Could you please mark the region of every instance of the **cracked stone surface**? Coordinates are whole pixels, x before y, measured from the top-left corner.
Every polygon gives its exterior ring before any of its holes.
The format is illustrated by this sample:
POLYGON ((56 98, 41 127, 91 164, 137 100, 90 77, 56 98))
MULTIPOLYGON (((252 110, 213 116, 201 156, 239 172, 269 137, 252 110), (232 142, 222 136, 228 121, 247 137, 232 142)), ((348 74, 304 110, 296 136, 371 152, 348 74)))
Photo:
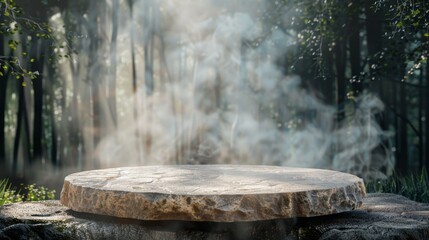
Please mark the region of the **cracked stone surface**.
POLYGON ((267 220, 274 219, 298 217, 308 217, 325 215, 353 210, 361 206, 365 191, 362 179, 350 174, 333 171, 316 169, 250 165, 184 165, 180 166, 151 166, 114 168, 81 172, 72 174, 66 177, 61 195, 61 202, 75 211, 89 213, 144 220, 173 220, 225 222, 267 220))

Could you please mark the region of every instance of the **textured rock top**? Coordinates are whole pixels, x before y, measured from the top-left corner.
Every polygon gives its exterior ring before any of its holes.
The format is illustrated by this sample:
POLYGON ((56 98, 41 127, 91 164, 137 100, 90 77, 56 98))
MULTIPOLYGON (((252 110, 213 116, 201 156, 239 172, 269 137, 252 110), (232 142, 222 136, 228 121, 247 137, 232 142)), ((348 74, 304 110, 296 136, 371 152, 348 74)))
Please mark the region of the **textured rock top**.
POLYGON ((66 177, 61 195, 61 202, 75 211, 146 220, 173 220, 225 222, 265 220, 282 218, 315 216, 324 215, 352 210, 360 206, 365 192, 363 181, 354 175, 334 171, 315 169, 249 165, 184 165, 180 166, 150 166, 117 168, 97 170, 75 173, 66 177))

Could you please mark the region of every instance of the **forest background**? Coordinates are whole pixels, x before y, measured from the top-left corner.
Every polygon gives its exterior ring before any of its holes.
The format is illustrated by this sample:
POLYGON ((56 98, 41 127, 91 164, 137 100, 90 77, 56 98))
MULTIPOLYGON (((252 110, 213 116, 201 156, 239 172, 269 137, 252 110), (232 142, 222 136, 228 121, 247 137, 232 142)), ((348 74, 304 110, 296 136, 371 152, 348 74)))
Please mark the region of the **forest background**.
POLYGON ((211 163, 264 164, 326 168, 354 173, 368 180, 386 177, 395 171, 404 174, 429 168, 429 19, 429 2, 422 0, 341 0, 213 1, 117 0, 90 1, 76 0, 0 0, 0 176, 11 178, 13 182, 36 182, 59 190, 66 174, 77 171, 108 167, 153 164, 207 164, 211 163))

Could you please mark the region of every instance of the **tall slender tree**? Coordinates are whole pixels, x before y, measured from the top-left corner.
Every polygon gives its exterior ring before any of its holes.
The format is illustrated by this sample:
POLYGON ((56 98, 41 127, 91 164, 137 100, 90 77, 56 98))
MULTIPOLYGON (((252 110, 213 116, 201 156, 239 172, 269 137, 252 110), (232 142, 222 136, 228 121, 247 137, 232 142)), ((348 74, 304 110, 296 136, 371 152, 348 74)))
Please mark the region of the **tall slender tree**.
POLYGON ((17 85, 18 99, 18 104, 17 123, 16 132, 14 141, 13 152, 13 171, 15 174, 18 169, 18 165, 19 149, 21 145, 24 160, 24 164, 27 163, 31 163, 31 154, 30 149, 31 145, 30 140, 30 135, 28 114, 26 104, 26 97, 25 90, 26 90, 21 81, 16 81, 17 85))
MULTIPOLYGON (((140 104, 139 98, 137 94, 137 75, 135 45, 135 31, 134 26, 135 28, 134 17, 134 0, 129 0, 127 1, 130 14, 131 27, 130 28, 130 37, 131 45, 130 43, 131 57, 132 79, 132 90, 134 98, 133 115, 135 123, 137 127, 134 132, 136 140, 135 146, 136 148, 138 159, 141 163, 144 161, 143 154, 141 146, 141 134, 139 130, 140 119, 140 115, 139 108, 140 104)), ((146 1, 143 2, 147 5, 146 1)), ((146 9, 146 6, 143 7, 146 9)))
POLYGON ((350 63, 352 79, 352 87, 355 95, 357 95, 361 93, 363 89, 361 76, 361 46, 360 48, 361 41, 360 36, 361 30, 359 17, 360 13, 360 3, 361 2, 357 1, 352 3, 353 5, 357 5, 350 9, 348 26, 349 32, 349 41, 350 63))
MULTIPOLYGON (((43 138, 43 94, 43 79, 44 73, 38 75, 32 80, 32 84, 34 95, 34 103, 33 110, 34 108, 33 120, 33 132, 32 137, 33 143, 32 147, 33 151, 33 160, 40 160, 43 156, 43 148, 42 144, 43 138)), ((43 71, 44 63, 45 60, 41 52, 44 50, 46 45, 41 42, 35 42, 31 47, 31 55, 34 56, 34 59, 39 58, 32 63, 30 69, 35 72, 36 71, 43 71)))
POLYGON ((114 125, 117 126, 117 119, 116 96, 116 76, 117 70, 116 72, 117 66, 117 45, 118 29, 119 13, 118 8, 119 10, 119 0, 112 0, 111 14, 112 16, 112 31, 110 41, 110 57, 109 80, 107 92, 108 94, 107 99, 108 97, 108 103, 111 117, 114 125))
MULTIPOLYGON (((6 67, 7 65, 0 64, 0 100, 0 165, 3 164, 6 159, 6 149, 5 151, 6 144, 5 125, 6 109, 7 97, 6 97, 8 81, 10 73, 10 69, 6 67)), ((5 57, 6 55, 4 50, 5 42, 4 36, 0 36, 0 57, 5 57)), ((7 57, 5 61, 8 61, 7 57)), ((2 16, 0 16, 1 20, 2 16)))
MULTIPOLYGON (((428 52, 427 50, 425 55, 423 55, 426 60, 426 66, 423 64, 422 72, 425 76, 426 81, 425 82, 426 90, 424 95, 426 96, 425 103, 425 114, 424 118, 425 124, 425 142, 424 146, 425 150, 425 166, 427 171, 429 172, 429 50, 428 52)), ((429 33, 426 27, 426 32, 422 31, 423 32, 422 36, 426 38, 423 40, 421 45, 428 47, 429 45, 429 33)), ((423 7, 422 7, 425 13, 429 12, 429 3, 426 1, 423 7)), ((426 17, 424 23, 421 24, 421 26, 427 25, 429 21, 427 17, 427 14, 422 15, 426 17)), ((422 118, 418 120, 422 121, 422 118)))

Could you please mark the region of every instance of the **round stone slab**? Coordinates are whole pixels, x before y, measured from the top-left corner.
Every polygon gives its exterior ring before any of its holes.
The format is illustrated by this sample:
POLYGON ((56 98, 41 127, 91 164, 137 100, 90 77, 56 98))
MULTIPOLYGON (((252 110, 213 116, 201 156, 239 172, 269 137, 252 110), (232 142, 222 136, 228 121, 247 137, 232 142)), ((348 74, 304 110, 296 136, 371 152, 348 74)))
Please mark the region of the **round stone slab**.
POLYGON ((180 166, 149 166, 116 168, 79 172, 66 176, 61 194, 61 202, 75 211, 144 220, 176 220, 226 222, 266 220, 284 218, 317 216, 353 210, 361 206, 365 191, 364 183, 361 179, 353 175, 334 171, 318 169, 252 165, 182 165, 180 166))

